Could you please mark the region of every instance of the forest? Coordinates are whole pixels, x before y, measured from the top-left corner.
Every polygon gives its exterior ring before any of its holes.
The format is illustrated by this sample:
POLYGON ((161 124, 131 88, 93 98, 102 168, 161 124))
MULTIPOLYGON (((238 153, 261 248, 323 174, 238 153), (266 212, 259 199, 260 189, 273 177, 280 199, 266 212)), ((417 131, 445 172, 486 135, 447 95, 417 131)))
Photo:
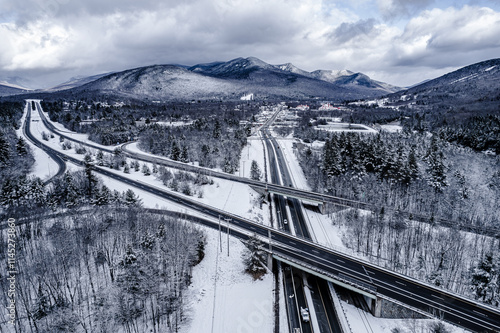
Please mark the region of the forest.
POLYGON ((90 139, 100 144, 109 145, 138 139, 139 147, 145 151, 167 157, 177 161, 186 162, 198 162, 200 166, 220 169, 229 173, 233 173, 238 169, 241 150, 246 144, 246 138, 250 133, 250 125, 240 125, 240 120, 251 121, 259 110, 260 104, 255 102, 236 103, 232 102, 223 103, 202 101, 182 102, 163 104, 127 105, 118 104, 110 105, 98 102, 82 100, 69 102, 57 100, 41 102, 43 109, 48 112, 50 119, 64 124, 68 129, 82 133, 88 133, 90 139))
MULTIPOLYGON (((19 332, 165 332, 166 327, 171 332, 177 331, 184 319, 184 303, 183 292, 190 282, 191 270, 203 257, 205 242, 204 234, 192 224, 176 218, 148 213, 136 207, 123 208, 97 207, 90 210, 76 211, 70 214, 49 219, 37 214, 30 216, 28 223, 18 225, 17 249, 16 300, 16 327, 19 332)), ((7 233, 2 233, 0 240, 0 259, 6 263, 7 233)), ((2 299, 7 297, 7 283, 0 283, 2 299)), ((0 321, 7 322, 6 312, 2 310, 0 321)))
MULTIPOLYGON (((378 264, 436 285, 497 306, 500 302, 500 243, 498 239, 500 215, 500 161, 497 155, 483 152, 492 149, 497 142, 484 138, 498 130, 495 116, 479 117, 472 122, 438 127, 435 132, 412 130, 407 124, 401 132, 393 133, 363 134, 352 132, 337 133, 314 130, 310 117, 304 117, 294 132, 295 137, 324 142, 320 145, 301 145, 295 152, 306 175, 309 184, 313 190, 368 203, 374 208, 372 212, 354 209, 344 210, 331 206, 329 212, 334 224, 344 229, 343 244, 355 252, 378 264), (413 219, 412 214, 427 217, 426 223, 413 219), (464 232, 467 226, 474 226, 475 232, 464 232), (447 221, 446 226, 439 224, 440 219, 447 221)), ((420 116, 419 126, 427 125, 420 116)))

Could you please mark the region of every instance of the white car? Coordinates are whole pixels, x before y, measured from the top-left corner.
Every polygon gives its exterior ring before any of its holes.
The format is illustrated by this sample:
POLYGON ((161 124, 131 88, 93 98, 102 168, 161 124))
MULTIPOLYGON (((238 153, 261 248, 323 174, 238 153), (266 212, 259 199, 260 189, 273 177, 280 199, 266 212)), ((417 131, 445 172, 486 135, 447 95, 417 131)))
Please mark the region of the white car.
POLYGON ((308 322, 310 321, 310 317, 309 313, 308 308, 302 308, 301 306, 300 311, 302 319, 304 322, 308 322))
POLYGON ((287 219, 284 219, 283 222, 285 225, 289 223, 288 222, 287 219))

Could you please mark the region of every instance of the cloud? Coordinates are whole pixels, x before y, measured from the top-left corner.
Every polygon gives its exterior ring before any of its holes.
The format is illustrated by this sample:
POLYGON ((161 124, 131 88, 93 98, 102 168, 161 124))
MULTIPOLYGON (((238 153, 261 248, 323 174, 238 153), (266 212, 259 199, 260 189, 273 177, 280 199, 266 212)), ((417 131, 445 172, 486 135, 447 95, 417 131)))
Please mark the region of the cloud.
POLYGON ((360 20, 356 22, 352 23, 344 22, 334 30, 330 37, 335 41, 342 44, 357 38, 367 39, 377 33, 375 26, 376 22, 374 19, 368 19, 366 20, 360 20))
POLYGON ((399 19, 403 17, 410 17, 416 14, 420 11, 425 8, 429 5, 435 1, 433 0, 377 0, 378 7, 381 15, 385 20, 391 21, 399 19))
POLYGON ((419 16, 412 19, 407 25, 403 34, 395 39, 394 46, 388 53, 387 57, 393 59, 394 64, 400 66, 410 66, 416 63, 430 67, 437 68, 450 63, 453 58, 468 62, 474 59, 470 56, 479 53, 500 55, 500 13, 487 8, 465 6, 459 10, 452 7, 445 10, 437 9, 425 11, 419 16))
MULTIPOLYGON (((59 83, 74 75, 88 75, 154 64, 176 63, 190 65, 203 62, 222 61, 238 57, 255 56, 267 62, 276 64, 290 62, 306 70, 327 69, 348 69, 374 75, 374 78, 401 85, 412 84, 448 69, 499 56, 500 14, 492 9, 466 6, 462 8, 435 9, 421 12, 408 21, 405 27, 371 17, 360 18, 361 12, 347 6, 348 1, 332 2, 321 0, 213 0, 180 0, 161 2, 154 0, 90 0, 86 1, 64 0, 25 0, 22 5, 18 0, 3 0, 0 4, 0 12, 6 13, 0 20, 0 77, 15 76, 28 76, 43 82, 43 86, 59 83)), ((431 1, 358 0, 357 7, 372 8, 376 3, 387 14, 396 11, 407 14, 431 1)))

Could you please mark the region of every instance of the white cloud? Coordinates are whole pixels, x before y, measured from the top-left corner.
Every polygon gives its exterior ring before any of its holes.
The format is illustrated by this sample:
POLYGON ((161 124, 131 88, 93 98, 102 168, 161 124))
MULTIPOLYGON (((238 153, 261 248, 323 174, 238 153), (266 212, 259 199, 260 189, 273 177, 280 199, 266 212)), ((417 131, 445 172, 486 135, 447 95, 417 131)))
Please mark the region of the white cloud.
MULTIPOLYGON (((404 30, 387 21, 381 22, 376 19, 359 17, 352 8, 345 7, 346 1, 332 3, 324 0, 248 0, 199 0, 158 2, 154 0, 139 2, 135 0, 90 0, 86 1, 58 0, 25 0, 33 7, 41 10, 27 10, 15 0, 4 0, 0 5, 9 18, 17 16, 18 20, 6 19, 0 25, 0 76, 29 75, 57 83, 73 75, 106 72, 153 64, 166 63, 191 64, 251 56, 276 64, 290 62, 306 70, 325 69, 348 69, 374 75, 375 79, 386 80, 390 83, 403 85, 415 83, 449 69, 479 61, 500 54, 500 14, 492 9, 466 6, 460 9, 450 8, 425 11, 410 19, 404 30)), ((408 13, 431 2, 427 0, 378 0, 377 4, 385 14, 397 8, 408 13)), ((372 7, 376 1, 359 0, 356 6, 372 7)))
POLYGON ((388 53, 388 57, 393 59, 396 65, 410 66, 416 63, 436 68, 455 59, 464 58, 466 62, 474 60, 466 60, 468 55, 481 51, 494 50, 500 55, 500 13, 487 8, 465 6, 459 10, 451 7, 444 10, 438 9, 423 12, 420 16, 412 19, 407 25, 403 34, 395 40, 393 49, 388 53))

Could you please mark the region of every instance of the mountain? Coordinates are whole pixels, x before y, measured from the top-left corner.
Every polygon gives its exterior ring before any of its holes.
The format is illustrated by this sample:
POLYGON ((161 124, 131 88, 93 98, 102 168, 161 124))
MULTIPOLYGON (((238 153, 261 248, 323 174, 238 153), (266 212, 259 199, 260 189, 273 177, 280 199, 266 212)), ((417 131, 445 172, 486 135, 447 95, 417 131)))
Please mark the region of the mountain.
POLYGON ((416 108, 422 108, 423 105, 427 109, 431 108, 448 109, 460 109, 464 111, 485 112, 494 111, 498 113, 500 110, 500 59, 492 59, 467 66, 437 78, 388 96, 388 102, 397 105, 406 105, 416 108))
POLYGON ((174 65, 156 65, 132 69, 104 76, 86 84, 68 90, 69 93, 102 94, 139 99, 169 100, 216 99, 239 99, 246 95, 252 94, 257 99, 305 99, 316 98, 342 101, 340 100, 378 97, 393 92, 362 74, 358 73, 358 77, 349 78, 340 74, 338 81, 330 82, 319 75, 304 71, 290 64, 278 65, 272 65, 254 57, 238 58, 225 62, 216 62, 196 65, 189 67, 174 65))
POLYGON ((29 90, 25 88, 17 86, 18 85, 7 83, 9 82, 0 81, 0 96, 4 96, 17 95, 29 92, 29 90))
POLYGON ((106 74, 101 74, 90 76, 79 76, 70 78, 69 80, 56 86, 46 90, 50 91, 56 91, 69 89, 84 85, 85 84, 96 80, 107 75, 112 74, 110 73, 104 73, 106 74))

